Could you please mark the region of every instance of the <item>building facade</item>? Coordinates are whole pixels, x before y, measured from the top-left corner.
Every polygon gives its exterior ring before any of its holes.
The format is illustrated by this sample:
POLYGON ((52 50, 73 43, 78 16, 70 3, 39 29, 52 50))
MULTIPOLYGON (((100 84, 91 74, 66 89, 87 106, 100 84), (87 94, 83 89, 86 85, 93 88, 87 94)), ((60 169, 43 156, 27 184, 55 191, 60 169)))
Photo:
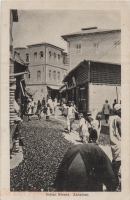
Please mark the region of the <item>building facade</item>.
POLYGON ((64 51, 63 49, 48 43, 39 43, 41 44, 28 45, 27 48, 18 47, 14 49, 21 57, 24 61, 29 62, 29 69, 30 73, 26 78, 27 83, 27 87, 35 91, 34 97, 34 101, 42 100, 44 96, 46 98, 48 93, 50 95, 52 99, 56 98, 59 99, 59 88, 63 85, 62 82, 67 73, 67 69, 68 67, 66 63, 66 59, 67 55, 64 51))
POLYGON ((117 99, 118 104, 119 103, 121 99, 121 65, 117 64, 109 63, 94 61, 89 60, 89 61, 83 60, 85 61, 80 62, 76 67, 69 72, 63 81, 64 82, 66 86, 67 100, 70 101, 74 101, 79 111, 84 113, 85 116, 88 111, 91 111, 94 117, 95 116, 99 113, 102 113, 102 108, 105 101, 107 99, 112 108, 113 103, 114 99, 117 99))
POLYGON ((28 63, 25 63, 18 54, 14 52, 13 43, 13 35, 12 37, 13 24, 14 22, 18 22, 18 15, 17 10, 10 10, 10 54, 9 79, 10 87, 9 106, 10 110, 9 114, 10 120, 10 154, 15 148, 15 150, 19 150, 19 140, 17 140, 18 138, 18 124, 21 122, 20 117, 22 117, 22 106, 24 103, 25 93, 25 89, 26 85, 24 77, 25 77, 25 74, 28 74, 28 63), (17 143, 18 145, 15 144, 17 143), (16 108, 17 106, 17 110, 16 108), (16 136, 17 134, 17 138, 16 136), (17 145, 17 149, 16 147, 17 145))
POLYGON ((67 43, 68 48, 69 64, 69 70, 73 69, 74 67, 78 65, 78 63, 85 59, 86 60, 92 60, 104 62, 117 63, 121 63, 121 30, 107 30, 99 29, 96 27, 93 27, 89 28, 85 28, 81 29, 81 31, 74 33, 61 36, 67 43))

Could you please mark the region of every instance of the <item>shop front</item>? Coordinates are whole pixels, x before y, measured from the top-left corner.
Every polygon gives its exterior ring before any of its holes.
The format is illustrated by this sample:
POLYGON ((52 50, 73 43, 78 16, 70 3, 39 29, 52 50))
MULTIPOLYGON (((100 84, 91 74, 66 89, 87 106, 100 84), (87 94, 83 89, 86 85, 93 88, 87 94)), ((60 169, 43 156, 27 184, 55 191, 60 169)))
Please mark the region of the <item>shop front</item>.
POLYGON ((60 86, 48 85, 47 86, 47 92, 53 101, 55 98, 56 98, 59 103, 60 100, 60 93, 59 92, 60 86))
POLYGON ((66 92, 68 97, 67 101, 74 101, 76 106, 77 107, 79 112, 83 112, 85 116, 90 110, 95 115, 98 113, 102 112, 102 108, 105 101, 107 98, 112 108, 112 105, 115 98, 119 102, 121 98, 121 94, 117 94, 117 87, 120 92, 121 80, 121 66, 120 64, 108 63, 93 61, 88 61, 84 60, 77 66, 69 72, 65 78, 64 77, 63 83, 67 85, 67 89, 66 92))

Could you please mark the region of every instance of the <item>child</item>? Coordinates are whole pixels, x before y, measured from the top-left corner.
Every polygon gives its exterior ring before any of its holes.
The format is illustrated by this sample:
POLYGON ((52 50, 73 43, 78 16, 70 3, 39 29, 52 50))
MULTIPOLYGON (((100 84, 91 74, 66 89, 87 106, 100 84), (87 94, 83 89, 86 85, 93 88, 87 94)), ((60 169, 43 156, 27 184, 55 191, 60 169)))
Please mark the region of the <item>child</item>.
POLYGON ((96 130, 95 129, 91 129, 90 134, 90 138, 89 143, 97 143, 98 135, 96 130))
POLYGON ((49 123, 50 119, 50 108, 49 104, 47 104, 46 115, 46 119, 49 123))
POLYGON ((82 113, 80 113, 79 116, 80 121, 79 122, 79 136, 82 142, 84 143, 88 143, 89 138, 88 123, 84 118, 82 113))
POLYGON ((93 119, 95 118, 91 116, 88 117, 89 126, 92 127, 90 128, 96 130, 97 132, 97 142, 99 142, 99 138, 101 129, 101 116, 99 115, 98 114, 97 119, 93 119))

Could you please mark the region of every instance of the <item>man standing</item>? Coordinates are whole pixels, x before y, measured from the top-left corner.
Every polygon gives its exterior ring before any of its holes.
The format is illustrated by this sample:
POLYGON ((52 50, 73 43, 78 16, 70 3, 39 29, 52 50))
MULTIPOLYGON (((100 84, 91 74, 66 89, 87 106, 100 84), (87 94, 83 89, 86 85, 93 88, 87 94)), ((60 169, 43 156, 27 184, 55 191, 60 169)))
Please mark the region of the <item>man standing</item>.
POLYGON ((108 105, 108 100, 106 100, 104 106, 103 104, 103 109, 102 110, 105 116, 106 123, 108 123, 110 111, 111 108, 109 104, 108 105))
POLYGON ((67 122, 68 130, 70 133, 73 129, 74 117, 74 113, 78 113, 73 106, 73 104, 70 100, 69 102, 69 106, 67 114, 67 122))
POLYGON ((112 167, 116 177, 118 186, 117 187, 117 191, 121 191, 121 171, 120 173, 121 167, 121 104, 116 104, 114 107, 114 115, 110 117, 109 129, 110 131, 110 142, 112 154, 113 159, 112 162, 112 167))
POLYGON ((114 112, 114 107, 117 103, 116 99, 115 98, 113 105, 113 110, 114 112))

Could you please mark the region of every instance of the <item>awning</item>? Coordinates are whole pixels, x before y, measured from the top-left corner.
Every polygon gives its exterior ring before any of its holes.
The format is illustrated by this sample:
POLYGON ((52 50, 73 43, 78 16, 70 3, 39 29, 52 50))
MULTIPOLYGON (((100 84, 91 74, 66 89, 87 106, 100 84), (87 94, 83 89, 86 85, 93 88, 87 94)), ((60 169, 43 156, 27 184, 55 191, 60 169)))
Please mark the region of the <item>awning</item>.
POLYGON ((48 85, 47 86, 48 88, 54 90, 59 90, 61 86, 48 85))
POLYGON ((63 85, 60 89, 60 93, 64 92, 65 90, 66 92, 66 85, 63 85))
POLYGON ((28 74, 30 73, 26 71, 24 72, 16 73, 8 75, 11 77, 14 77, 19 76, 24 74, 28 74))
POLYGON ((31 89, 26 87, 25 89, 25 93, 29 96, 33 96, 36 92, 37 91, 31 90, 31 89))

